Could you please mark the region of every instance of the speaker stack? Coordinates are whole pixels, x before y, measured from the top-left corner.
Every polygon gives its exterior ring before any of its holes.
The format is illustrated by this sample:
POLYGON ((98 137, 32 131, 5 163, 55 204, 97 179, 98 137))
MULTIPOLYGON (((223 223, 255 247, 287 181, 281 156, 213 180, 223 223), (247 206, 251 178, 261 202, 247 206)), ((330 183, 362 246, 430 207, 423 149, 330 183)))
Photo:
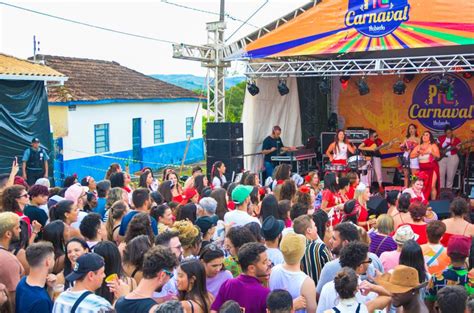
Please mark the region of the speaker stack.
POLYGON ((206 144, 207 174, 211 175, 212 166, 215 162, 220 161, 224 163, 226 167, 226 174, 225 174, 227 181, 231 181, 236 174, 243 172, 243 123, 238 123, 223 122, 219 123, 206 123, 206 144))

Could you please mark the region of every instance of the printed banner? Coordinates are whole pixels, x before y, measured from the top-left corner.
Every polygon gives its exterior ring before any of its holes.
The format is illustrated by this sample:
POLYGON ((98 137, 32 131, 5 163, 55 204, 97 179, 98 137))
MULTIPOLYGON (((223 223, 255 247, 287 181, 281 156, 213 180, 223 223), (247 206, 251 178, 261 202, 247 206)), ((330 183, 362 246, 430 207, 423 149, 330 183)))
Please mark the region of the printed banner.
POLYGON ((249 44, 246 48, 246 56, 252 58, 277 57, 303 55, 310 55, 402 49, 439 47, 444 46, 469 45, 474 44, 474 1, 456 0, 449 1, 440 0, 332 0, 321 2, 301 15, 259 39, 249 44))
MULTIPOLYGON (((371 93, 361 96, 356 85, 357 77, 350 78, 347 89, 341 89, 338 106, 340 116, 344 121, 344 127, 359 127, 375 129, 381 138, 386 142, 397 137, 403 143, 409 123, 413 123, 418 126, 419 135, 426 129, 430 130, 436 135, 443 133, 445 126, 449 124, 454 128, 454 133, 462 140, 473 138, 474 134, 474 103, 472 93, 474 89, 474 78, 464 79, 462 75, 452 74, 431 74, 429 75, 416 75, 412 81, 406 84, 406 92, 402 95, 393 94, 393 85, 399 78, 395 76, 377 76, 365 78, 371 93), (440 92, 439 82, 442 78, 448 83, 445 93, 440 92)), ((396 166, 395 153, 401 152, 395 143, 392 148, 382 151, 385 158, 383 166, 396 166)))

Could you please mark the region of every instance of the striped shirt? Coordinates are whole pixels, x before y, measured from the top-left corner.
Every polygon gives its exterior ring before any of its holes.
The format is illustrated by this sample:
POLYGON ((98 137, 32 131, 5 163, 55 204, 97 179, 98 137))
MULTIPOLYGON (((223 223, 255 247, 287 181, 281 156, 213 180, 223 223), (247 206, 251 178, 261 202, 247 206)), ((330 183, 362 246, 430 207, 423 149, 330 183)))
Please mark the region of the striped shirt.
POLYGON ((303 272, 310 276, 314 280, 315 284, 317 284, 323 267, 325 264, 333 259, 332 255, 324 243, 318 240, 316 241, 311 241, 307 240, 307 246, 306 244, 305 254, 302 260, 302 264, 303 272))
POLYGON ((369 251, 375 254, 379 257, 383 252, 388 251, 393 251, 397 249, 397 245, 393 238, 389 236, 379 234, 377 231, 373 230, 369 231, 370 243, 369 251))
MULTIPOLYGON (((89 294, 80 304, 76 309, 76 313, 88 313, 107 312, 113 309, 112 305, 105 299, 101 297, 94 294, 89 294)), ((55 301, 52 313, 66 313, 70 312, 75 303, 78 299, 86 290, 76 291, 67 290, 61 294, 55 301)))

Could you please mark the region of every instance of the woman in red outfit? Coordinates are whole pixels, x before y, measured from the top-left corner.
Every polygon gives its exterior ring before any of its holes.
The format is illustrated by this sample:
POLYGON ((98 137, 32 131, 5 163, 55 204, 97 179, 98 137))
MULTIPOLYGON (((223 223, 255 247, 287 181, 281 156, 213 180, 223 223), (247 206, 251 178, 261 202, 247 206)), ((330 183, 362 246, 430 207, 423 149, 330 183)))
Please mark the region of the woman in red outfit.
POLYGON ((343 130, 339 129, 336 133, 336 135, 333 143, 330 144, 326 152, 326 155, 329 159, 332 164, 347 165, 348 151, 353 154, 355 153, 355 147, 350 143, 345 134, 343 130))
POLYGON ((420 201, 413 201, 410 205, 408 210, 413 220, 413 222, 405 224, 410 226, 417 235, 420 237, 416 240, 420 245, 428 243, 427 234, 427 223, 423 221, 427 211, 427 206, 420 201))
POLYGON ((410 154, 410 158, 418 158, 420 170, 420 174, 422 172, 426 174, 427 178, 425 182, 423 192, 426 200, 432 199, 432 200, 436 199, 439 191, 439 168, 437 160, 440 156, 439 149, 435 142, 435 139, 430 131, 425 131, 422 136, 421 144, 415 147, 410 154))
POLYGON ((355 207, 358 212, 358 225, 366 230, 370 229, 369 228, 368 215, 368 211, 366 207, 368 201, 370 197, 370 188, 363 183, 360 183, 355 190, 354 198, 356 201, 355 207))
POLYGON ((470 239, 474 236, 474 225, 468 222, 464 219, 469 213, 469 206, 466 200, 460 197, 453 200, 450 205, 451 217, 442 221, 446 226, 446 231, 441 240, 441 244, 446 247, 450 237, 454 235, 459 235, 464 236, 470 239))
POLYGON ((336 225, 340 222, 343 205, 341 200, 338 194, 338 185, 335 173, 331 172, 325 175, 324 180, 324 188, 322 192, 322 196, 321 209, 329 215, 332 225, 336 225))

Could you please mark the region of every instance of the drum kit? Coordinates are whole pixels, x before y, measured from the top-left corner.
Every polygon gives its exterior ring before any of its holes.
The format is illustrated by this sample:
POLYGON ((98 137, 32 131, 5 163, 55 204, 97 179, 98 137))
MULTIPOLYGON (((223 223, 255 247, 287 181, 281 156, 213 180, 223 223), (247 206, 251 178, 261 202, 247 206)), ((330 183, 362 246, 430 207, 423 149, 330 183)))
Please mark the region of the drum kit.
POLYGON ((355 171, 363 175, 367 175, 367 173, 371 167, 370 158, 363 156, 359 155, 355 155, 347 158, 347 165, 329 163, 325 164, 325 172, 345 173, 349 171, 355 171))

